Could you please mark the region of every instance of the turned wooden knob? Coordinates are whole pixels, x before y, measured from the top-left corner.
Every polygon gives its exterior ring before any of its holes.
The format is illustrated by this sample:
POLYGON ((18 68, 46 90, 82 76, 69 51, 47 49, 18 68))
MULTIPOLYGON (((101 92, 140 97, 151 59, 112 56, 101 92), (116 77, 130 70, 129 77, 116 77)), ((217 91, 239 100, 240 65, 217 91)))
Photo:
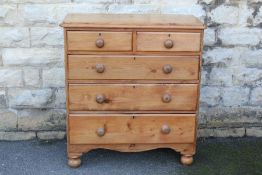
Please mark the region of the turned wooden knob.
POLYGON ((104 46, 104 40, 101 38, 100 38, 96 40, 96 46, 99 48, 103 48, 104 46))
POLYGON ((96 64, 96 69, 97 73, 103 73, 105 69, 105 66, 102 64, 96 64))
POLYGON ((164 43, 164 45, 167 49, 171 49, 172 48, 174 44, 172 40, 171 39, 167 39, 164 43))
POLYGON ((100 94, 96 96, 96 102, 100 104, 104 103, 106 99, 105 95, 101 94, 100 94))
POLYGON ((162 100, 164 103, 168 103, 171 102, 172 98, 173 97, 169 94, 165 94, 162 96, 162 100))
POLYGON ((98 128, 96 132, 99 137, 101 137, 105 135, 105 130, 102 126, 101 128, 98 128))
POLYGON ((169 126, 165 124, 161 127, 161 132, 164 134, 169 134, 171 130, 169 126))
POLYGON ((164 65, 163 68, 162 68, 164 73, 167 74, 171 73, 173 69, 173 67, 171 65, 167 64, 168 65, 164 65))

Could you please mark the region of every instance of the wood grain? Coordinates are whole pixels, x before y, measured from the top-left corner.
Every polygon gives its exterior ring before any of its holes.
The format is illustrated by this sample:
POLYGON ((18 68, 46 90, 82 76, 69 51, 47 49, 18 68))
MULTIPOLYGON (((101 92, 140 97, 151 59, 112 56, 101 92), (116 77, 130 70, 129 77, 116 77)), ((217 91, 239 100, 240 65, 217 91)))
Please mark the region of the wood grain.
POLYGON ((199 65, 199 61, 198 57, 183 56, 173 57, 172 56, 168 57, 158 56, 160 57, 142 56, 104 56, 82 55, 70 55, 68 58, 68 65, 69 79, 82 80, 133 80, 131 79, 140 80, 198 80, 199 65), (163 66, 170 65, 173 69, 171 73, 166 74, 163 70, 163 66), (96 64, 103 65, 105 69, 103 73, 98 73, 96 69, 96 64))
POLYGON ((197 96, 198 84, 169 84, 165 85, 157 84, 159 85, 151 84, 88 84, 89 85, 69 84, 69 110, 98 110, 102 111, 107 110, 195 110, 197 103, 197 96), (102 104, 96 102, 96 95, 104 95, 106 99, 106 102, 102 104), (161 98, 166 94, 170 94, 173 100, 168 103, 164 103, 161 98))
POLYGON ((200 37, 200 33, 192 33, 172 32, 138 32, 137 35, 137 50, 140 51, 163 51, 167 52, 180 51, 200 51, 200 41, 201 43, 200 37), (173 47, 169 49, 164 46, 164 42, 168 39, 169 39, 173 41, 174 45, 173 47))
POLYGON ((106 149, 115 150, 123 152, 137 152, 144 151, 161 148, 170 148, 175 150, 176 151, 181 153, 182 154, 189 154, 194 155, 196 150, 196 145, 193 143, 154 143, 146 144, 142 143, 138 144, 92 144, 72 144, 68 143, 68 149, 69 153, 67 154, 74 156, 74 155, 78 155, 89 151, 95 149, 100 149, 98 148, 106 149))
POLYGON ((177 51, 173 52, 167 51, 168 52, 160 51, 124 51, 115 51, 105 52, 100 50, 94 51, 83 51, 85 50, 78 51, 74 51, 68 50, 67 53, 71 55, 113 55, 120 55, 118 56, 126 55, 143 56, 179 56, 197 56, 201 55, 201 52, 199 51, 195 52, 187 51, 177 51))
POLYGON ((67 133, 69 166, 76 167, 81 164, 81 157, 83 153, 97 148, 102 148, 128 152, 143 151, 158 148, 172 148, 182 154, 181 162, 188 165, 192 163, 196 148, 197 119, 199 104, 200 87, 203 40, 203 30, 205 26, 196 18, 190 15, 134 14, 69 14, 63 22, 65 42, 65 59, 67 106, 67 133), (96 102, 96 97, 99 93, 105 95, 106 101, 100 104, 96 102), (103 73, 97 73, 95 68, 96 64, 102 64, 106 67, 103 73), (172 73, 163 74, 163 65, 172 65, 172 73), (163 125, 171 127, 171 132, 165 135, 160 131, 163 125), (104 127, 105 134, 100 137, 96 134, 98 127, 104 127), (167 39, 171 39, 173 47, 168 49, 163 45, 167 39), (171 95, 172 99, 167 103, 163 102, 162 97, 166 94, 171 95), (103 39, 104 44, 100 49, 96 44, 98 39, 103 39))
POLYGON ((68 39, 67 42, 68 46, 68 50, 79 51, 131 51, 132 49, 132 32, 113 32, 93 31, 68 31, 67 34, 68 39), (95 43, 97 39, 103 39, 105 44, 104 43, 104 47, 100 48, 97 47, 95 43))
POLYGON ((150 79, 136 80, 132 79, 134 80, 129 79, 117 80, 110 79, 108 80, 99 80, 101 79, 93 80, 84 80, 72 79, 68 79, 68 83, 73 84, 197 84, 201 81, 197 80, 174 80, 172 79, 168 80, 162 79, 164 80, 154 80, 150 79))
POLYGON ((195 114, 181 114, 177 115, 173 114, 161 114, 163 115, 155 114, 125 115, 123 114, 115 115, 108 114, 97 115, 91 114, 89 115, 69 115, 69 124, 70 130, 69 134, 70 140, 70 144, 95 144, 134 143, 191 143, 194 141, 195 123, 195 114), (171 130, 169 134, 165 134, 161 133, 161 127, 164 125, 168 125, 171 130), (105 136, 99 137, 96 133, 97 129, 102 127, 105 128, 105 136))
POLYGON ((126 110, 122 111, 124 110, 110 111, 91 111, 93 110, 85 111, 78 110, 76 111, 72 111, 71 109, 70 113, 73 114, 193 114, 197 112, 195 111, 190 110, 192 111, 183 110, 185 111, 174 111, 168 110, 170 111, 156 110, 146 110, 148 111, 141 110, 135 111, 137 110, 128 111, 126 110))
POLYGON ((175 29, 179 28, 186 29, 204 29, 205 25, 199 20, 195 17, 191 15, 185 15, 163 14, 142 14, 144 15, 138 14, 70 14, 65 17, 65 19, 61 25, 61 26, 66 27, 78 27, 101 28, 105 27, 108 28, 143 28, 147 29, 156 28, 160 28, 164 29, 168 28, 175 29))

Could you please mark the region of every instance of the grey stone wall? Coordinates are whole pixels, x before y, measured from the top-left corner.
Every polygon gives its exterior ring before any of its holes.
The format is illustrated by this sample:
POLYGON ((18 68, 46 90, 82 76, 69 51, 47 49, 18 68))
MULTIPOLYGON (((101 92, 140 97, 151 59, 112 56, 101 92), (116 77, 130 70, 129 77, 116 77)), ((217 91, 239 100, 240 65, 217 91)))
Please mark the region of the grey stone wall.
POLYGON ((201 102, 199 122, 199 136, 208 137, 208 136, 223 137, 253 136, 262 137, 262 11, 262 0, 187 0, 183 1, 177 0, 0 0, 0 140, 23 140, 36 138, 45 139, 65 138, 65 103, 63 57, 63 35, 62 30, 58 25, 63 19, 66 14, 71 12, 92 13, 161 13, 190 14, 194 15, 207 24, 208 28, 205 32, 205 43, 203 59, 201 102))

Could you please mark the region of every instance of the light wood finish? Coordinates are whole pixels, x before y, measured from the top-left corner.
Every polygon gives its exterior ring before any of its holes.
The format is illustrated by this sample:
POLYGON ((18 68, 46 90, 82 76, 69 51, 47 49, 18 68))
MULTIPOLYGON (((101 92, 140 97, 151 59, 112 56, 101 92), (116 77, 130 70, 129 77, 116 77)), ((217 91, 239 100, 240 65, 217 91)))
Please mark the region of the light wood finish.
POLYGON ((74 111, 75 110, 97 110, 101 111, 106 110, 196 110, 198 86, 195 84, 170 84, 166 85, 144 84, 114 84, 110 85, 104 84, 97 84, 81 85, 69 84, 69 109, 74 111), (96 101, 96 97, 100 95, 105 97, 104 101, 101 104, 96 101), (167 93, 172 98, 170 102, 163 102, 163 98, 167 93))
POLYGON ((124 84, 122 83, 127 84, 197 84, 201 81, 199 80, 176 80, 170 79, 172 80, 166 80, 164 79, 160 81, 158 80, 150 80, 152 79, 146 80, 136 80, 120 79, 114 80, 116 79, 106 80, 99 80, 101 79, 93 80, 87 80, 71 79, 67 79, 68 83, 73 84, 86 84, 88 81, 88 84, 124 84))
POLYGON ((112 111, 90 111, 92 110, 86 111, 81 111, 79 110, 75 111, 71 110, 70 113, 73 114, 149 114, 147 113, 152 114, 152 113, 155 114, 193 114, 196 112, 194 111, 190 111, 186 110, 182 111, 173 110, 169 111, 165 111, 161 110, 162 111, 156 110, 149 110, 145 111, 141 110, 135 111, 136 110, 128 111, 126 110, 122 111, 124 110, 112 111))
POLYGON ((191 165, 193 162, 193 156, 191 155, 182 155, 181 158, 181 163, 184 165, 191 165))
POLYGON ((82 154, 72 154, 71 152, 71 155, 68 155, 68 165, 73 168, 76 168, 80 166, 81 164, 81 158, 82 154))
POLYGON ((68 165, 72 168, 77 168, 81 165, 81 161, 80 157, 79 157, 75 159, 73 158, 68 158, 68 165))
POLYGON ((73 115, 69 115, 69 126, 71 130, 69 137, 70 137, 70 144, 119 144, 134 143, 132 144, 141 143, 193 143, 194 139, 195 125, 195 114, 161 114, 163 115, 155 114, 139 114, 135 115, 113 114, 103 115, 99 114, 95 115, 75 115, 71 114, 73 115), (165 125, 170 127, 170 133, 165 133, 161 132, 161 128, 165 125), (105 133, 101 136, 96 133, 99 128, 104 128, 105 133))
POLYGON ((138 32, 137 35, 137 50, 140 51, 163 51, 167 52, 178 51, 200 51, 200 41, 201 43, 200 37, 200 33, 194 33, 166 32, 138 32), (174 43, 172 47, 166 47, 165 44, 166 41, 170 41, 174 43))
POLYGON ((130 32, 113 32, 93 31, 68 31, 67 34, 68 39, 67 42, 68 46, 68 50, 79 51, 131 51, 132 49, 132 33, 130 32), (100 48, 100 47, 96 46, 97 39, 98 40, 103 40, 104 42, 104 46, 100 48))
POLYGON ((74 27, 74 28, 78 27, 99 28, 144 28, 149 29, 156 28, 167 29, 165 28, 174 29, 180 28, 185 29, 204 29, 205 25, 195 17, 191 15, 183 15, 161 14, 106 14, 68 14, 65 19, 61 26, 66 27, 74 27))
POLYGON ((179 56, 175 57, 169 56, 165 57, 133 56, 104 56, 82 55, 70 55, 68 58, 68 63, 69 79, 92 80, 122 80, 134 79, 139 80, 179 80, 198 80, 199 66, 199 58, 191 56, 179 56), (171 66, 172 69, 170 73, 166 72, 162 69, 169 66, 171 66), (104 71, 100 72, 97 68, 98 65, 104 67, 104 71))
POLYGON ((79 153, 81 154, 85 152, 87 152, 94 149, 101 148, 106 149, 115 150, 123 152, 135 152, 146 151, 154 149, 163 148, 169 148, 173 149, 178 152, 179 152, 184 155, 194 155, 196 150, 195 144, 193 143, 155 143, 147 144, 141 143, 143 144, 137 143, 139 144, 128 143, 130 144, 68 144, 68 151, 70 156, 72 153, 72 156, 79 153))
POLYGON ((81 165, 81 158, 82 154, 96 148, 101 148, 127 152, 134 152, 160 148, 170 148, 181 153, 181 163, 185 165, 192 164, 196 148, 197 118, 199 105, 200 87, 203 40, 203 30, 205 26, 196 18, 190 15, 134 14, 69 14, 61 25, 64 29, 65 45, 65 61, 67 104, 67 139, 68 165, 75 168, 81 165))
POLYGON ((200 51, 194 52, 181 51, 169 52, 154 51, 150 52, 138 51, 134 51, 136 49, 133 49, 133 51, 121 51, 107 52, 102 52, 98 50, 99 51, 67 51, 67 54, 72 55, 112 55, 112 54, 121 56, 125 55, 142 56, 149 56, 147 55, 154 56, 193 56, 200 55, 201 52, 200 51))
POLYGON ((137 152, 150 150, 160 148, 170 148, 182 154, 181 158, 181 162, 185 165, 190 165, 190 160, 185 163, 184 159, 185 160, 184 156, 185 154, 187 159, 192 159, 191 163, 193 163, 193 156, 195 152, 196 145, 191 143, 184 143, 180 144, 174 143, 171 144, 167 143, 153 143, 149 144, 68 144, 68 165, 73 168, 75 168, 81 165, 81 161, 80 156, 81 158, 82 153, 90 151, 94 149, 102 148, 105 149, 115 150, 123 152, 137 152), (74 160, 73 164, 71 163, 72 159, 74 160))

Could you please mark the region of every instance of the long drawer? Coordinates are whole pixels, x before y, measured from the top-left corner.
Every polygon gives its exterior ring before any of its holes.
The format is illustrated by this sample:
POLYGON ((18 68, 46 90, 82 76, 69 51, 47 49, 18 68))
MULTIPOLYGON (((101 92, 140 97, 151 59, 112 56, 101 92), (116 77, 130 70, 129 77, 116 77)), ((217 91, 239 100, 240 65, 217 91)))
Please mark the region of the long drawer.
POLYGON ((191 111, 196 110, 198 95, 198 84, 70 84, 68 89, 69 99, 69 109, 73 111, 80 110, 84 111, 87 110, 94 111, 101 110, 99 111, 124 110, 154 110, 168 110, 172 111, 177 110, 189 110, 191 111))
POLYGON ((118 144, 131 143, 193 143, 195 136, 195 128, 196 118, 195 114, 138 114, 134 115, 116 114, 69 114, 69 134, 70 144, 103 144, 118 143, 118 144))
POLYGON ((137 80, 198 80, 199 68, 199 58, 196 56, 130 56, 112 56, 78 55, 68 55, 68 79, 97 80, 107 79, 110 80, 122 80, 126 79, 128 80, 132 79, 137 80))

